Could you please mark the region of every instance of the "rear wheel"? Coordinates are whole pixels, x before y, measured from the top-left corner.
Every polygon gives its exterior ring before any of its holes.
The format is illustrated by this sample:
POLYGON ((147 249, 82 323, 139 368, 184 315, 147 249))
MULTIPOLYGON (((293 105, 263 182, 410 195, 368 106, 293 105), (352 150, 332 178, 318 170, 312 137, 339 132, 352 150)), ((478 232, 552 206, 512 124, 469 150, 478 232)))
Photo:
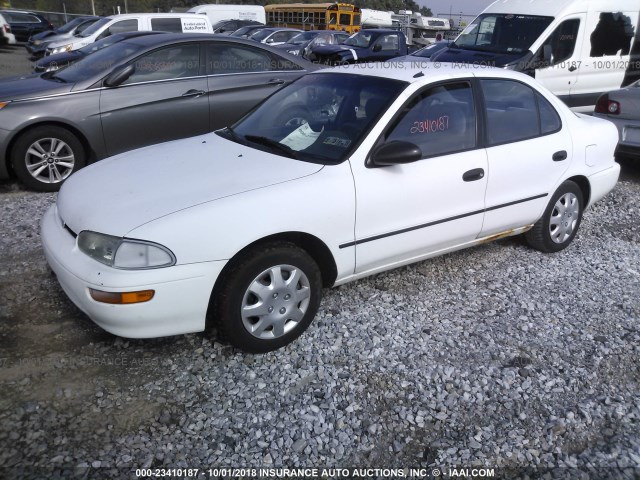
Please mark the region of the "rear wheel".
POLYGON ((303 250, 288 242, 276 242, 250 250, 240 259, 233 262, 221 280, 222 285, 213 301, 214 312, 223 334, 234 346, 251 353, 263 353, 277 349, 293 341, 305 331, 312 321, 320 303, 322 282, 320 270, 314 260, 303 250))
POLYGON ((541 219, 525 235, 528 244, 535 249, 548 253, 557 252, 567 247, 572 241, 577 233, 582 217, 584 206, 583 195, 578 185, 571 181, 565 181, 553 195, 541 219))
POLYGON ((11 159, 14 171, 21 182, 30 189, 41 191, 57 191, 66 178, 86 164, 86 157, 84 149, 81 143, 74 134, 63 128, 54 126, 43 126, 27 131, 18 138, 12 150, 11 159))

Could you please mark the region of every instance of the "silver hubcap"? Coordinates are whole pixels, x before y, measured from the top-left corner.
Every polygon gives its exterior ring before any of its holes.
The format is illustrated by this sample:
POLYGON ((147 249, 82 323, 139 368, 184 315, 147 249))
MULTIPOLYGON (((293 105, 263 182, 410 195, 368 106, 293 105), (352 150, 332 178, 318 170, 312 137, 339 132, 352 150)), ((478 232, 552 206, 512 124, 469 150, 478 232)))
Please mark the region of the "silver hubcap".
POLYGON ((579 203, 577 197, 572 193, 567 193, 558 199, 551 214, 549 229, 550 236, 554 242, 559 244, 563 243, 573 234, 579 217, 580 209, 579 203))
POLYGON ((244 295, 241 310, 242 321, 248 332, 259 339, 273 339, 283 336, 298 326, 302 320, 308 308, 310 300, 310 286, 308 278, 299 268, 289 265, 280 265, 269 268, 261 273, 252 281, 244 295))
POLYGON ((33 143, 28 149, 25 155, 25 165, 31 176, 40 182, 47 183, 57 183, 62 181, 68 177, 73 171, 75 163, 75 158, 72 150, 66 143, 59 139, 53 138, 44 138, 33 143))

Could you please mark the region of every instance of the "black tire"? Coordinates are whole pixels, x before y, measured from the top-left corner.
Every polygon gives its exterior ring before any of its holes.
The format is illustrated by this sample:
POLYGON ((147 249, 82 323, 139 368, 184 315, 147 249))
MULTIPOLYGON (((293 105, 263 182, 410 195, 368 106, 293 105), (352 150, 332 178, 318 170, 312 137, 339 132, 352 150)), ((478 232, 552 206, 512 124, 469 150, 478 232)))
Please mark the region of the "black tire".
POLYGON ((314 260, 303 250, 288 242, 275 242, 249 250, 229 265, 222 277, 220 286, 212 297, 213 312, 221 333, 231 344, 247 352, 254 353, 263 353, 275 350, 293 341, 305 331, 313 320, 319 306, 322 292, 322 280, 320 271, 314 260), (281 285, 281 289, 274 285, 274 271, 280 271, 282 279, 286 282, 296 269, 302 274, 294 285, 281 285), (263 314, 254 316, 243 316, 241 308, 264 305, 263 314), (260 289, 255 287, 257 280, 265 287, 263 299, 253 292, 260 289), (297 298, 286 298, 292 292, 297 298), (255 328, 254 334, 250 332, 249 328, 255 328), (307 292, 309 296, 300 300, 307 292), (294 318, 297 312, 299 319, 294 318))
POLYGON ((581 222, 584 208, 583 194, 577 184, 572 181, 565 181, 552 196, 542 217, 525 235, 526 242, 533 248, 546 253, 552 253, 560 251, 567 247, 575 237, 581 222))
POLYGON ((65 128, 54 126, 40 126, 27 131, 18 138, 12 149, 10 156, 14 172, 18 178, 24 185, 33 190, 50 192, 57 191, 65 180, 73 173, 86 165, 86 153, 81 143, 76 136, 65 128), (35 149, 30 150, 36 143, 41 149, 40 158, 32 153, 35 149), (44 169, 39 171, 43 165, 44 169))

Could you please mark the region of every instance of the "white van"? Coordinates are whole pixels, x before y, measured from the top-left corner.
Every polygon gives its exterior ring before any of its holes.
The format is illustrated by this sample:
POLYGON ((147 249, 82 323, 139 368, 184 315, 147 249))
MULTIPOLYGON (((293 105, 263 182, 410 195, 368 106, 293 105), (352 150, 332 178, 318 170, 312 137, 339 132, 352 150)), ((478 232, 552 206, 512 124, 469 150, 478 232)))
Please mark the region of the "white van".
POLYGON ((131 31, 159 31, 179 33, 213 33, 211 24, 207 18, 200 15, 187 13, 142 13, 138 14, 127 14, 115 15, 103 18, 72 38, 64 41, 50 44, 45 55, 55 54, 79 49, 89 44, 113 34, 131 31))
POLYGON ((242 5, 220 4, 207 4, 191 8, 186 12, 206 15, 210 21, 212 25, 224 20, 244 20, 255 21, 264 24, 266 23, 266 16, 264 7, 256 5, 242 5))
POLYGON ((528 72, 575 110, 592 112, 599 94, 628 85, 640 77, 640 0, 497 0, 486 9, 458 36, 453 45, 431 57, 434 62, 485 64, 528 72))

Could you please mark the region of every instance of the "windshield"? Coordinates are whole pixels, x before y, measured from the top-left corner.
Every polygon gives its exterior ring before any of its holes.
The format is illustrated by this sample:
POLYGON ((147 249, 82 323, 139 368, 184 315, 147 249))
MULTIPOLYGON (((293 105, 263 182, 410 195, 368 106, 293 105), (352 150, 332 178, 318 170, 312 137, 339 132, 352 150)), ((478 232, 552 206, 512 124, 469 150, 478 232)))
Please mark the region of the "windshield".
POLYGON ((322 73, 304 76, 297 81, 275 93, 231 128, 220 130, 218 134, 233 141, 276 154, 314 163, 337 164, 346 159, 368 132, 375 122, 406 86, 405 82, 384 78, 350 74, 322 73))
POLYGON ((305 32, 297 35, 293 37, 287 42, 285 43, 289 44, 300 45, 306 43, 314 38, 319 35, 317 32, 305 32))
POLYGON ((82 18, 75 18, 61 27, 57 29, 58 34, 59 33, 68 33, 72 30, 78 25, 86 21, 86 19, 82 18))
POLYGON ((105 25, 112 21, 113 19, 107 17, 97 21, 82 32, 75 35, 77 36, 85 38, 97 32, 105 25))
POLYGON ((483 14, 476 18, 460 35, 451 46, 460 48, 505 54, 510 53, 525 53, 533 43, 552 22, 553 17, 532 16, 528 15, 496 14, 483 14))
POLYGON ((372 41, 372 34, 362 31, 360 31, 347 39, 342 43, 345 45, 355 46, 365 48, 369 47, 372 41))
POLYGON ((56 72, 51 78, 70 83, 75 83, 87 80, 101 74, 106 75, 111 72, 113 67, 121 62, 128 57, 144 48, 143 46, 120 41, 109 48, 105 48, 85 57, 78 61, 56 72))

